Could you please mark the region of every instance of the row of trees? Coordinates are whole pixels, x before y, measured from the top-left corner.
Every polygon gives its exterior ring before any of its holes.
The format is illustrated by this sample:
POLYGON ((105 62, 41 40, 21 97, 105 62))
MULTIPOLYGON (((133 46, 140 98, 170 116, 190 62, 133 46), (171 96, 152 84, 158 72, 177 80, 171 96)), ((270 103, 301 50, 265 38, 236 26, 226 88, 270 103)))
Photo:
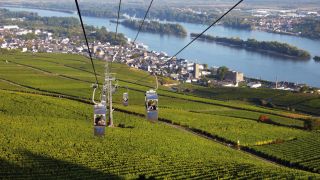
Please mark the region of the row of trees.
MULTIPOLYGON (((166 34, 170 34, 180 36, 187 36, 187 32, 184 27, 179 24, 159 23, 161 22, 153 21, 147 21, 149 22, 145 22, 141 30, 141 31, 155 33, 166 34)), ((130 28, 138 30, 142 22, 141 20, 125 20, 120 23, 129 28, 130 28)))
MULTIPOLYGON (((265 51, 279 54, 296 58, 305 59, 310 59, 311 56, 309 52, 306 51, 293 46, 286 43, 282 43, 275 41, 258 41, 254 39, 243 40, 239 38, 232 38, 220 37, 216 36, 216 37, 208 35, 202 35, 201 40, 212 42, 218 42, 240 47, 244 48, 255 49, 261 51, 265 51)), ((195 37, 199 34, 192 33, 191 36, 195 37)))
POLYGON ((253 25, 248 21, 244 19, 246 18, 239 18, 233 17, 235 18, 228 18, 224 20, 223 25, 227 27, 242 29, 250 30, 253 29, 253 25))
MULTIPOLYGON (((149 15, 150 18, 163 20, 172 21, 183 22, 199 24, 209 24, 211 23, 219 17, 221 16, 221 13, 217 12, 212 12, 201 13, 189 12, 187 11, 174 8, 156 8, 158 9, 153 9, 153 10, 149 15)), ((249 17, 245 17, 242 15, 232 13, 227 17, 225 17, 222 21, 224 26, 232 27, 237 28, 243 29, 247 29, 249 30, 253 28, 253 25, 249 23, 249 21, 245 19, 249 17)), ((130 15, 131 16, 135 16, 140 18, 144 18, 145 9, 141 8, 129 8, 124 10, 125 13, 130 15)))
POLYGON ((95 8, 93 9, 85 9, 81 10, 82 15, 87 16, 99 17, 110 18, 116 18, 117 16, 117 12, 113 11, 109 9, 101 9, 95 8))
POLYGON ((320 130, 320 119, 315 118, 311 118, 309 119, 308 119, 304 121, 304 125, 305 129, 310 130, 320 130))
POLYGON ((113 32, 108 32, 106 28, 104 27, 100 28, 100 29, 93 26, 87 26, 86 29, 93 33, 88 34, 89 41, 90 40, 98 40, 102 42, 108 42, 115 45, 123 45, 127 43, 127 40, 124 34, 119 34, 117 35, 117 39, 115 39, 116 34, 113 32))
MULTIPOLYGON (((320 130, 320 119, 315 118, 312 118, 304 120, 304 129, 307 130, 320 130)), ((273 121, 272 120, 269 116, 265 115, 260 115, 260 118, 259 116, 258 122, 261 122, 271 124, 278 125, 280 124, 273 121)))
POLYGON ((298 23, 293 26, 293 31, 297 33, 301 32, 301 35, 306 37, 320 39, 320 18, 305 18, 298 23))
MULTIPOLYGON (((158 9, 154 9, 150 12, 149 17, 151 18, 163 20, 172 21, 182 22, 206 24, 207 23, 218 17, 217 14, 205 14, 187 13, 180 10, 169 8, 160 8, 158 9)), ((125 10, 126 13, 132 16, 136 16, 140 18, 143 18, 145 11, 145 9, 141 8, 130 8, 125 10)))

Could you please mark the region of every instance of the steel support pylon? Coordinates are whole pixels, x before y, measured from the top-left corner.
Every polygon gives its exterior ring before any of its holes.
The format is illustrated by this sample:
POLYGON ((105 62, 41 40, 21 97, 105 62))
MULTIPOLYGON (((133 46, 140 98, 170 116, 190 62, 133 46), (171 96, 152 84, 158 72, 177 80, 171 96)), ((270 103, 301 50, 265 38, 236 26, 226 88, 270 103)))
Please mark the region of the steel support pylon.
POLYGON ((113 102, 112 97, 114 88, 113 87, 113 83, 111 82, 115 81, 115 79, 110 72, 109 66, 107 61, 106 63, 105 68, 105 80, 103 88, 103 96, 106 97, 107 100, 106 105, 108 104, 108 115, 109 119, 108 123, 108 127, 114 127, 113 118, 113 110, 114 112, 113 106, 113 102))

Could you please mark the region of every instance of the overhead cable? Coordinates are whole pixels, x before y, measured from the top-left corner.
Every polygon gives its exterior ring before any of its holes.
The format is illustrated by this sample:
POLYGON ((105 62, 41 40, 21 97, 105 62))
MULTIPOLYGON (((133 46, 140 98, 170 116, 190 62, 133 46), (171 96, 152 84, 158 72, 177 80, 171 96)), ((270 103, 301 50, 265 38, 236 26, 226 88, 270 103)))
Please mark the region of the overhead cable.
POLYGON ((203 31, 194 38, 186 45, 181 49, 174 55, 169 59, 171 60, 178 55, 194 42, 199 38, 212 27, 215 25, 223 18, 239 5, 245 0, 241 0, 237 3, 231 8, 215 21, 203 31))
POLYGON ((117 17, 116 32, 115 36, 115 40, 117 40, 118 30, 119 23, 120 15, 121 8, 122 0, 120 0, 119 3, 117 17))
POLYGON ((91 61, 92 66, 94 73, 96 81, 96 84, 98 84, 98 80, 96 71, 92 56, 88 41, 85 29, 82 18, 80 8, 77 0, 75 0, 75 1, 77 8, 78 13, 82 28, 83 32, 87 47, 89 56, 91 61))
POLYGON ((133 42, 134 43, 135 43, 143 26, 146 18, 149 12, 154 0, 151 0, 151 1, 147 10, 143 19, 143 20, 140 25, 139 29, 133 42))

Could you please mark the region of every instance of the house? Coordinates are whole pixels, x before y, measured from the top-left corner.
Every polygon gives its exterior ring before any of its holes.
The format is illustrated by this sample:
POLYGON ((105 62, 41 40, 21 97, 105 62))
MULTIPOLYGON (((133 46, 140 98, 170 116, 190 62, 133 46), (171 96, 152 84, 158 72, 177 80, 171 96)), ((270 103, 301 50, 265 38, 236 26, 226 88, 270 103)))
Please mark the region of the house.
POLYGON ((27 48, 22 48, 22 51, 20 52, 27 52, 27 48))
POLYGON ((251 82, 247 84, 248 87, 253 88, 258 88, 262 87, 262 84, 259 82, 251 82))
POLYGON ((199 79, 201 75, 200 69, 200 65, 196 63, 194 65, 194 78, 199 79))
POLYGON ((62 44, 67 44, 71 41, 70 40, 69 38, 66 38, 62 40, 61 43, 62 44))
POLYGON ((179 74, 170 74, 170 77, 175 80, 178 80, 179 78, 179 74))
POLYGON ((3 48, 7 48, 8 46, 8 44, 6 43, 2 43, 0 47, 3 48))
POLYGON ((24 35, 25 35, 29 33, 29 31, 27 30, 22 30, 24 31, 20 31, 15 34, 17 35, 21 35, 19 36, 24 35))
POLYGON ((6 30, 18 29, 20 28, 16 25, 9 25, 7 26, 3 26, 3 29, 6 30))
POLYGON ((244 81, 244 74, 240 72, 232 71, 228 71, 225 76, 225 80, 234 82, 236 83, 244 81))
POLYGON ((225 82, 221 85, 224 87, 238 87, 239 86, 238 81, 236 84, 229 82, 225 82))
POLYGON ((211 75, 211 72, 209 71, 202 71, 201 74, 203 76, 211 75))
POLYGON ((41 33, 41 30, 35 30, 34 34, 37 35, 41 33))
POLYGON ((185 82, 187 83, 191 83, 191 79, 187 79, 185 82))

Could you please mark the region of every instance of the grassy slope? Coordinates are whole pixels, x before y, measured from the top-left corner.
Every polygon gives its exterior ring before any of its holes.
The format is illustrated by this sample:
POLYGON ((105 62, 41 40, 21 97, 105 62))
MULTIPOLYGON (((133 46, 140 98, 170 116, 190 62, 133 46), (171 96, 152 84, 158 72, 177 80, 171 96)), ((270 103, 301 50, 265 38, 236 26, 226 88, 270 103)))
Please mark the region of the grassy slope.
POLYGON ((92 137, 91 106, 68 100, 18 93, 9 93, 1 90, 0 117, 0 166, 0 178, 21 178, 25 179, 58 177, 63 178, 104 178, 108 177, 119 178, 136 178, 140 176, 164 178, 189 178, 193 177, 210 178, 234 178, 238 177, 247 178, 264 178, 315 177, 316 175, 286 168, 280 168, 272 164, 261 161, 245 154, 184 132, 161 124, 153 124, 134 116, 121 113, 115 113, 116 124, 124 123, 133 129, 108 128, 105 139, 92 137))
MULTIPOLYGON (((32 55, 18 54, 20 55, 8 56, 4 56, 3 59, 7 59, 13 62, 33 67, 38 69, 42 69, 37 73, 43 73, 41 70, 47 72, 48 70, 52 74, 46 74, 44 78, 48 77, 48 80, 53 81, 60 78, 56 77, 57 71, 61 75, 67 75, 72 78, 81 79, 86 82, 81 83, 87 85, 91 78, 93 84, 93 77, 91 73, 91 66, 86 58, 73 55, 63 55, 59 54, 53 55, 42 54, 36 55, 32 55), (49 65, 43 66, 44 61, 52 63, 49 65), (29 57, 27 61, 25 61, 25 57, 29 57), (54 76, 49 78, 47 75, 54 76), (73 70, 77 69, 77 71, 73 70), (78 70, 82 70, 82 72, 78 70)), ((145 91, 148 89, 144 86, 154 87, 155 83, 153 77, 148 76, 145 72, 139 71, 117 64, 113 64, 113 72, 118 73, 116 76, 120 81, 122 86, 128 86, 136 89, 137 90, 145 91), (138 81, 139 85, 131 83, 138 81)), ((161 86, 158 92, 160 95, 179 98, 213 104, 243 109, 265 113, 277 114, 287 116, 291 116, 293 113, 276 110, 271 110, 255 106, 249 105, 245 103, 239 103, 220 101, 209 99, 189 96, 168 91, 166 87, 161 86)), ((21 70, 14 66, 16 65, 11 63, 12 64, 5 64, 4 68, 9 65, 9 72, 6 72, 6 69, 3 69, 4 75, 10 76, 9 78, 15 78, 16 81, 22 82, 21 77, 16 78, 11 76, 10 70, 12 74, 21 70)), ((53 88, 49 86, 41 89, 59 90, 55 92, 62 92, 70 95, 85 96, 84 94, 75 94, 60 88, 53 88)), ((104 70, 104 63, 97 61, 96 63, 98 74, 102 75, 104 70)), ((19 67, 28 72, 20 76, 28 76, 34 69, 23 67, 19 67)), ((69 79, 70 82, 80 85, 79 81, 69 79)), ((32 82, 36 86, 40 86, 36 82, 32 82)), ((99 77, 100 82, 102 82, 103 78, 99 77)), ((78 88, 75 84, 73 88, 78 88)), ((83 87, 79 88, 84 91, 83 87)), ((64 77, 64 81, 66 81, 64 77)))
POLYGON ((256 103, 257 100, 269 100, 275 105, 284 108, 290 108, 299 111, 316 115, 320 115, 320 95, 309 94, 297 93, 275 90, 267 89, 260 89, 238 88, 210 88, 195 86, 191 86, 189 85, 185 88, 194 89, 192 93, 201 96, 214 99, 227 100, 236 100, 253 101, 256 103))
MULTIPOLYGON (((310 137, 319 138, 319 134, 310 133, 295 129, 264 124, 255 122, 261 113, 267 114, 275 121, 286 126, 288 125, 293 126, 302 127, 302 122, 288 117, 304 117, 298 114, 277 110, 267 109, 246 104, 231 102, 226 102, 195 97, 169 92, 164 86, 159 90, 160 98, 160 117, 164 118, 176 123, 203 130, 211 134, 217 135, 231 141, 235 142, 239 139, 242 144, 252 146, 258 143, 278 139, 290 140, 291 138, 310 137), (202 114, 196 113, 201 112, 202 114)), ((8 55, 0 57, 0 74, 0 78, 31 86, 43 90, 52 91, 88 99, 91 95, 90 83, 87 81, 93 81, 93 76, 90 72, 90 64, 86 58, 72 55, 57 55, 39 54, 35 55, 19 54, 17 55, 8 55), (3 62, 1 58, 11 61, 8 65, 3 62), (34 67, 26 67, 26 65, 34 67)), ((122 86, 129 86, 130 90, 130 106, 126 109, 135 112, 144 113, 144 92, 148 88, 139 84, 151 86, 155 83, 152 77, 146 77, 146 73, 139 71, 130 69, 122 65, 117 64, 113 64, 114 71, 118 72, 117 76, 120 80, 119 84, 122 86), (137 84, 127 83, 134 82, 138 79, 144 79, 137 84)), ((120 103, 124 89, 120 89, 115 95, 115 102, 116 107, 125 109, 120 103)), ((103 74, 103 63, 96 61, 99 74, 103 74)), ((313 153, 309 151, 298 150, 302 153, 306 153, 310 158, 314 157, 313 153)), ((309 142, 307 146, 314 147, 318 153, 318 144, 309 142)), ((287 159, 289 159, 278 152, 275 156, 287 159)), ((259 148, 260 151, 268 152, 266 149, 259 148)), ((296 141, 298 145, 300 141, 296 141)), ((100 83, 102 79, 100 76, 100 83)))

